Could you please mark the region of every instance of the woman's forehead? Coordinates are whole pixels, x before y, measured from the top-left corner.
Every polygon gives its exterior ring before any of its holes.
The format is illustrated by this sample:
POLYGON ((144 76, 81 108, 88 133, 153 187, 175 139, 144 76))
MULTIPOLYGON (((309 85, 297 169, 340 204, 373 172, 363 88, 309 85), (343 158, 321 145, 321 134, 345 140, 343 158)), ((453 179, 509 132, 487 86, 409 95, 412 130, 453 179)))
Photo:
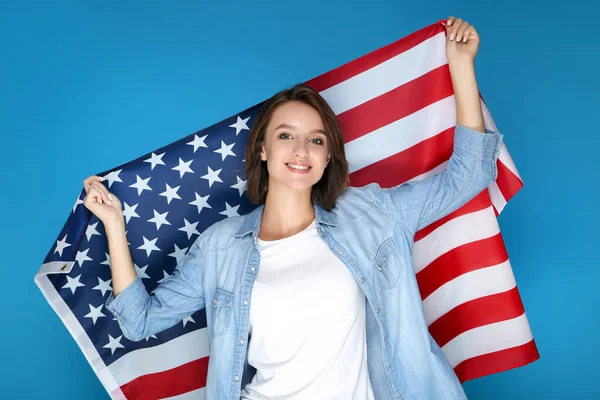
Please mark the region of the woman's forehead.
POLYGON ((278 129, 279 127, 303 131, 324 130, 323 122, 318 112, 312 107, 306 104, 299 102, 291 101, 280 106, 274 111, 269 124, 269 129, 278 129))

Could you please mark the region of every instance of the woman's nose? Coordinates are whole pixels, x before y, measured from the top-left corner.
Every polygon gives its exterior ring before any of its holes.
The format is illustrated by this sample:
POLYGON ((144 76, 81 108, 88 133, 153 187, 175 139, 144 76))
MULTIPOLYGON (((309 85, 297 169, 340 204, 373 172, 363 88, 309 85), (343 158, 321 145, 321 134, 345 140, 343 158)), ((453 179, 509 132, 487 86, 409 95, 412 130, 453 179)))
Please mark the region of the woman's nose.
POLYGON ((306 157, 308 153, 307 152, 306 145, 303 143, 301 143, 300 140, 294 150, 294 155, 298 157, 306 157))

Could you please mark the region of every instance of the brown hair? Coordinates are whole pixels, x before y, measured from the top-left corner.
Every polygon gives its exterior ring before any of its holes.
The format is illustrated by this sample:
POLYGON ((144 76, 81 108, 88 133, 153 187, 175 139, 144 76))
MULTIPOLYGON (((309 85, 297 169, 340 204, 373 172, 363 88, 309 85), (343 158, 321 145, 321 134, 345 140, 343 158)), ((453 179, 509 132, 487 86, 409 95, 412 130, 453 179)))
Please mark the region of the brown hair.
POLYGON ((319 114, 323 122, 331 158, 325 169, 322 178, 312 187, 311 196, 313 204, 317 204, 330 211, 335 205, 336 198, 348 184, 348 165, 345 155, 343 136, 339 122, 335 114, 322 96, 306 84, 297 84, 291 88, 283 90, 275 94, 263 104, 251 128, 245 155, 246 178, 247 178, 246 190, 249 200, 257 204, 265 203, 268 186, 268 173, 266 162, 261 160, 261 149, 265 139, 266 129, 275 110, 280 106, 291 101, 301 102, 314 108, 319 114))

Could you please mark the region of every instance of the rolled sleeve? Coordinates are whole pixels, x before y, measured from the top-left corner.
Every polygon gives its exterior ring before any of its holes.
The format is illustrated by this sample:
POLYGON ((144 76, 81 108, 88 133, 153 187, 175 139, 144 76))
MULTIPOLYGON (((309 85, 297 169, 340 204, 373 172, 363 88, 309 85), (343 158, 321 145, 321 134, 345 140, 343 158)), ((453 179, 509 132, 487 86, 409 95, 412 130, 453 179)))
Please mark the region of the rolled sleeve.
POLYGON ((139 276, 136 276, 135 280, 128 286, 115 298, 111 291, 105 303, 106 308, 114 314, 117 319, 120 317, 130 319, 137 315, 140 311, 144 309, 149 299, 149 295, 139 276))
POLYGON ((487 129, 485 134, 466 127, 460 124, 456 124, 454 139, 454 151, 463 155, 482 159, 491 157, 495 160, 498 158, 503 141, 503 135, 497 132, 487 129))

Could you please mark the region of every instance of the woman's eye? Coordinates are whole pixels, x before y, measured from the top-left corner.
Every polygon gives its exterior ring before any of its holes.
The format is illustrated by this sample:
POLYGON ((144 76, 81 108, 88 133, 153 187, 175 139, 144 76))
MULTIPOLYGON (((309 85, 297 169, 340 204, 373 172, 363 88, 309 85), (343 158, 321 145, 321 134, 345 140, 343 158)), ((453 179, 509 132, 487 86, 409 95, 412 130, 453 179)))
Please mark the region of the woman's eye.
POLYGON ((287 139, 292 138, 290 137, 292 136, 287 133, 281 133, 279 136, 280 139, 287 139))
POLYGON ((315 139, 311 139, 311 143, 312 142, 316 144, 322 145, 323 144, 323 140, 319 138, 313 138, 315 139))

